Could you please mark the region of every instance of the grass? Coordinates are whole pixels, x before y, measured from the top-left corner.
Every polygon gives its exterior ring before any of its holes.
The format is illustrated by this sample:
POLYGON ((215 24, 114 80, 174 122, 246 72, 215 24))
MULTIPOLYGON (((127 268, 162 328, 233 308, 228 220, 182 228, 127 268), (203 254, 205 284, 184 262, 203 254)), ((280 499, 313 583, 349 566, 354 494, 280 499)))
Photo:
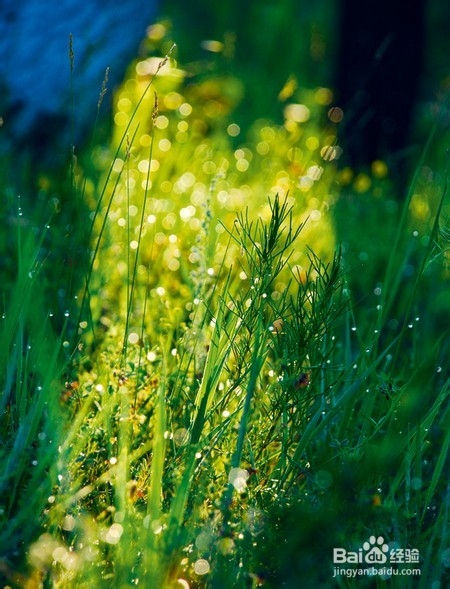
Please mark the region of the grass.
MULTIPOLYGON (((330 154, 332 121, 322 133, 320 107, 312 95, 308 127, 287 116, 284 128, 258 121, 248 145, 232 146, 235 129, 224 114, 219 80, 185 86, 174 67, 156 78, 141 67, 117 94, 116 126, 111 148, 94 147, 85 159, 98 170, 73 168, 73 189, 92 211, 87 227, 83 283, 75 292, 67 285, 61 309, 48 308, 45 242, 58 223, 21 223, 22 207, 14 212, 17 271, 4 295, 0 364, 1 391, 0 568, 5 587, 299 587, 443 587, 448 570, 446 467, 449 427, 446 331, 438 324, 446 309, 436 302, 437 319, 429 299, 445 301, 447 234, 441 217, 446 192, 437 182, 422 188, 416 180, 399 223, 395 220, 388 184, 376 177, 356 180, 341 198, 334 194, 336 171, 330 154), (352 270, 352 240, 362 235, 354 227, 343 249, 335 243, 333 216, 359 210, 369 196, 360 189, 368 181, 377 196, 367 214, 392 210, 382 235, 397 247, 377 252, 387 273, 362 276, 352 270), (418 549, 420 574, 356 578, 334 575, 333 548, 357 551, 372 536, 382 536, 392 548, 418 549), (434 213, 419 226, 412 199, 422 192, 433 193, 434 213)), ((393 569, 408 572, 411 566, 399 563, 393 569)), ((155 69, 161 74, 169 59, 155 69)), ((348 171, 339 175, 342 186, 348 171)))

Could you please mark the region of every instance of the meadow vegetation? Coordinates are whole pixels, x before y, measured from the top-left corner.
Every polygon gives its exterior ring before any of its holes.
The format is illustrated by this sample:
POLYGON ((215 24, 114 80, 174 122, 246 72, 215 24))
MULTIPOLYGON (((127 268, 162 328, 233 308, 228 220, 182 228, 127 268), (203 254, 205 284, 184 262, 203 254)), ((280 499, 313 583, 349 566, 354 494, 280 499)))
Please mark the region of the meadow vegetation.
POLYGON ((254 587, 444 587, 450 566, 447 525, 449 504, 446 467, 449 438, 448 381, 448 227, 446 223, 446 170, 433 168, 426 144, 406 201, 399 202, 385 163, 376 161, 367 175, 339 168, 338 126, 342 117, 328 88, 286 90, 279 98, 285 124, 257 119, 244 139, 232 115, 242 91, 240 80, 221 72, 190 78, 155 32, 161 57, 137 60, 116 96, 111 144, 95 144, 70 162, 68 193, 77 216, 67 232, 61 226, 58 200, 65 190, 52 178, 40 178, 39 200, 51 206, 26 210, 3 173, 9 208, 5 217, 7 241, 1 247, 16 263, 5 267, 1 322, 0 571, 5 587, 229 588, 254 587), (362 578, 333 577, 333 547, 357 551, 371 535, 382 536, 393 546, 419 550, 421 575, 362 578))

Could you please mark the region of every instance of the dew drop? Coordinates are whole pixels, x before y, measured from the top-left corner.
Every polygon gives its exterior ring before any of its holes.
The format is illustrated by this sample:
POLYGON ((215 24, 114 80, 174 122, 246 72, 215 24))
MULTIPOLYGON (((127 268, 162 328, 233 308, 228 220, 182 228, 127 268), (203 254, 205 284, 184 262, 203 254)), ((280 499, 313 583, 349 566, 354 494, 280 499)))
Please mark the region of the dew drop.
POLYGON ((423 483, 421 479, 417 477, 415 477, 411 479, 411 487, 412 489, 417 491, 421 489, 423 485, 423 483))
POLYGON ((203 575, 207 574, 210 570, 210 566, 209 562, 205 559, 199 559, 195 562, 194 566, 194 570, 197 575, 203 575))
POLYGON ((113 545, 118 544, 119 541, 123 533, 123 527, 121 524, 117 523, 113 523, 109 529, 106 533, 104 537, 104 540, 108 543, 113 545))
POLYGON ((71 531, 75 528, 76 522, 75 518, 71 515, 70 514, 66 515, 63 521, 62 528, 66 531, 71 531))
POLYGON ((245 490, 247 481, 249 477, 249 474, 247 470, 240 468, 232 468, 229 474, 228 480, 230 484, 232 484, 237 491, 241 492, 245 490))

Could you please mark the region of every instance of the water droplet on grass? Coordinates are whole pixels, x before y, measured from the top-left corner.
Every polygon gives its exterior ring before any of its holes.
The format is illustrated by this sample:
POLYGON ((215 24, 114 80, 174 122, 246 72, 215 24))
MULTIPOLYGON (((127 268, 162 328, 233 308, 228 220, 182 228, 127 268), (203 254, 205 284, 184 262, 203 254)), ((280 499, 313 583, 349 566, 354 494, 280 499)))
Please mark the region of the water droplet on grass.
POLYGON ((205 559, 198 559, 194 564, 194 570, 197 575, 202 575, 207 574, 210 570, 210 566, 209 562, 205 559))
POLYGON ((230 484, 232 484, 237 491, 240 492, 244 491, 247 485, 247 481, 249 477, 249 474, 247 470, 240 468, 232 468, 229 474, 228 480, 230 484))
POLYGON ((173 435, 173 439, 174 443, 178 446, 182 446, 187 444, 189 440, 188 434, 188 430, 185 428, 180 428, 175 431, 173 435))
POLYGON ((75 528, 76 522, 75 518, 71 515, 70 514, 65 516, 63 521, 62 528, 67 531, 71 531, 75 528))
POLYGON ((235 543, 232 538, 228 537, 224 537, 219 540, 218 541, 216 545, 218 552, 223 555, 229 555, 233 553, 235 548, 235 543))
POLYGON ((421 489, 423 484, 422 480, 420 478, 416 477, 415 477, 411 479, 411 488, 416 491, 421 489))
POLYGON ((208 550, 212 542, 212 537, 210 533, 206 531, 203 531, 197 536, 195 540, 195 544, 196 548, 202 552, 204 552, 208 550))
POLYGON ((118 523, 113 523, 106 533, 104 538, 106 542, 113 545, 118 543, 122 534, 123 534, 123 527, 122 525, 118 523))

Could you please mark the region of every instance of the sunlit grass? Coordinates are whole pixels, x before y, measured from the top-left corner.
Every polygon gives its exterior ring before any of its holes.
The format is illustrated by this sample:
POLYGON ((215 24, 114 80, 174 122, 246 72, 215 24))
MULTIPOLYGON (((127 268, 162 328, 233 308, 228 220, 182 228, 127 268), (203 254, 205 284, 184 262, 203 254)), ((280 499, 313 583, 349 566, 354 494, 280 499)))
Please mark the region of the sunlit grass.
MULTIPOLYGON (((0 571, 11 585, 70 587, 298 587, 334 587, 332 549, 340 545, 357 549, 372 534, 382 535, 394 545, 419 549, 421 577, 391 579, 392 587, 429 587, 443 580, 449 558, 444 537, 448 503, 445 494, 445 465, 448 449, 448 382, 443 331, 427 327, 426 288, 431 279, 440 295, 446 239, 440 215, 445 193, 436 183, 433 203, 439 203, 426 229, 414 229, 422 199, 412 195, 401 224, 390 221, 397 247, 382 249, 387 265, 376 283, 348 272, 348 253, 336 244, 333 214, 339 204, 334 163, 339 154, 335 128, 340 114, 332 110, 330 92, 320 88, 286 106, 284 126, 258 120, 244 142, 231 115, 239 89, 220 78, 192 84, 170 58, 140 61, 117 95, 112 146, 94 147, 89 158, 92 170, 75 169, 75 188, 91 207, 85 281, 66 309, 60 336, 55 336, 39 280, 46 268, 40 255, 46 232, 18 224, 15 239, 19 269, 5 303, 1 334, 2 444, 0 571), (354 299, 358 284, 365 296, 362 306, 354 299)), ((381 161, 367 177, 353 178, 350 170, 336 176, 359 212, 370 187, 383 207, 363 210, 371 216, 393 200, 381 161)), ((342 586, 359 587, 361 579, 348 580, 342 586)))
MULTIPOLYGON (((116 95, 115 136, 109 154, 111 165, 99 200, 88 192, 87 198, 98 211, 95 221, 101 241, 94 263, 96 285, 90 290, 102 300, 103 322, 112 323, 107 314, 122 313, 127 304, 122 297, 131 293, 120 285, 133 283, 132 289, 138 291, 145 282, 151 300, 165 298, 176 299, 181 321, 189 311, 200 281, 211 279, 221 267, 229 269, 239 255, 236 244, 229 242, 227 232, 233 224, 236 213, 249 207, 267 220, 270 216, 267 195, 287 194, 294 207, 295 224, 304 226, 300 239, 302 244, 292 252, 291 263, 303 275, 309 264, 306 253, 308 247, 313 247, 318 257, 332 258, 335 245, 330 209, 334 199, 330 186, 334 172, 333 163, 336 137, 332 129, 319 137, 319 120, 325 106, 317 104, 315 119, 303 130, 303 125, 312 115, 304 104, 286 110, 286 126, 276 126, 267 121, 256 121, 249 141, 236 148, 240 132, 238 125, 232 122, 232 101, 219 108, 216 103, 229 84, 215 79, 194 84, 184 83, 184 75, 169 58, 161 68, 161 60, 151 59, 137 63, 131 77, 116 95), (162 263, 166 272, 149 271, 150 267, 162 263)), ((104 149, 94 154, 92 164, 102 169, 108 157, 104 149)), ((315 92, 322 103, 330 100, 330 91, 323 90, 315 92)), ((287 286, 280 275, 276 288, 281 292, 287 286)), ((135 300, 142 301, 147 299, 141 294, 135 300)), ((336 124, 327 118, 330 128, 336 124)))

